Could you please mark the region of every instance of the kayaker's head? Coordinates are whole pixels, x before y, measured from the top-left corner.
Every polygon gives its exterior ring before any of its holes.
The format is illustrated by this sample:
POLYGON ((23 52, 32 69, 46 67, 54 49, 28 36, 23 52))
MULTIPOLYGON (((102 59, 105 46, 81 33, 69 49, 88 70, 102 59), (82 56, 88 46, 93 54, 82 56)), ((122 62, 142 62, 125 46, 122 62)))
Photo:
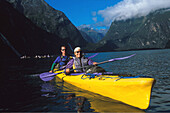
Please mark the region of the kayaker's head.
POLYGON ((62 56, 65 56, 66 54, 66 47, 65 46, 61 46, 61 50, 62 56))
POLYGON ((82 56, 82 52, 80 47, 76 47, 74 50, 74 53, 77 58, 80 58, 82 56))

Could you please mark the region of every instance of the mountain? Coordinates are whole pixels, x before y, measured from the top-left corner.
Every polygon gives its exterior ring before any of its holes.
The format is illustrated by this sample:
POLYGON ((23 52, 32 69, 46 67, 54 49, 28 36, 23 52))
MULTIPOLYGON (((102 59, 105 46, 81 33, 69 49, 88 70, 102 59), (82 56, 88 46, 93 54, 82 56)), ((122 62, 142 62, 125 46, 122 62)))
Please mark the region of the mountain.
POLYGON ((96 43, 100 41, 104 36, 107 30, 101 29, 100 30, 94 29, 86 25, 82 25, 77 27, 80 32, 85 40, 91 43, 96 43))
POLYGON ((130 19, 123 21, 115 21, 111 24, 110 28, 103 39, 94 47, 90 50, 96 50, 107 51, 108 49, 107 47, 111 47, 109 48, 110 51, 117 50, 124 50, 143 49, 161 48, 165 48, 168 47, 168 42, 170 39, 170 9, 162 9, 160 10, 159 10, 149 14, 149 15, 143 17, 130 19))
POLYGON ((67 40, 73 47, 76 46, 82 46, 82 47, 86 46, 87 43, 81 35, 77 28, 76 28, 64 14, 64 13, 58 10, 56 10, 50 6, 43 0, 5 0, 11 3, 15 9, 16 9, 21 13, 23 14, 35 24, 39 27, 48 32, 56 35, 63 39, 67 40))
POLYGON ((88 42, 91 43, 95 43, 95 40, 91 37, 85 32, 81 30, 79 30, 79 31, 84 39, 88 42))
POLYGON ((61 43, 66 43, 67 41, 63 39, 62 39, 58 36, 47 32, 38 27, 28 19, 22 14, 20 13, 15 9, 14 9, 12 5, 4 0, 0 0, 0 18, 0 45, 1 55, 0 57, 1 59, 6 58, 21 57, 19 56, 26 55, 33 56, 39 54, 37 55, 52 54, 58 54, 60 51, 57 49, 61 47, 61 43))
POLYGON ((108 31, 107 27, 106 29, 100 28, 102 29, 95 29, 98 33, 102 33, 104 36, 108 31))
POLYGON ((170 48, 170 39, 166 45, 166 48, 170 48))

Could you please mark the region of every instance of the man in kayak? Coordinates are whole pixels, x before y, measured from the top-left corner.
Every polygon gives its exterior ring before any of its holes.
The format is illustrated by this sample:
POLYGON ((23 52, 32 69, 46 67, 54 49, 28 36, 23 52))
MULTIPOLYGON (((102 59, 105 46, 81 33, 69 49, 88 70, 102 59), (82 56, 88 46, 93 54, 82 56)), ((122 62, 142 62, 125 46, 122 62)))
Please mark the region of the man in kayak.
POLYGON ((87 69, 83 68, 89 65, 96 65, 97 63, 98 62, 93 62, 91 59, 87 58, 86 57, 82 55, 82 52, 80 47, 76 47, 74 50, 74 55, 76 56, 72 58, 74 59, 72 59, 67 63, 65 71, 66 73, 70 73, 70 69, 73 68, 73 69, 82 68, 78 70, 74 70, 74 72, 85 72, 86 70, 87 69))
POLYGON ((60 70, 65 69, 65 65, 69 62, 69 60, 73 57, 66 55, 66 46, 61 46, 61 51, 62 55, 57 57, 55 61, 53 63, 51 67, 51 70, 48 72, 51 72, 55 69, 60 70))

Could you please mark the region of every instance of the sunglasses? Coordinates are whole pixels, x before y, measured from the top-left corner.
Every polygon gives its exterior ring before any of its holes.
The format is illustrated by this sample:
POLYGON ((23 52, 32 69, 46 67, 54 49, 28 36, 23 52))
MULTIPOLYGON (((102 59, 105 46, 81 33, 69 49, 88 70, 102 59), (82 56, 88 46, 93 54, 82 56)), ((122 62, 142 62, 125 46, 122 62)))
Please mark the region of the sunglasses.
POLYGON ((81 51, 76 51, 76 53, 81 53, 81 51))
POLYGON ((61 51, 66 51, 66 49, 61 49, 61 51))

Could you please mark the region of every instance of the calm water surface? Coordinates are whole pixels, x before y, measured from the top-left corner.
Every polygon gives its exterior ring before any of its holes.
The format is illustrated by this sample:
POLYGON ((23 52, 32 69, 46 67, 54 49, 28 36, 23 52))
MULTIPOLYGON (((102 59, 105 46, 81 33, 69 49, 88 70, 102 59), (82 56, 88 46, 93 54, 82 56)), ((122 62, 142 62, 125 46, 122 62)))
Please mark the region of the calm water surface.
MULTIPOLYGON (((52 62, 53 62, 54 58, 48 59, 29 59, 18 61, 9 60, 7 61, 1 61, 3 65, 1 65, 0 76, 0 112, 5 111, 7 112, 12 111, 18 111, 22 112, 26 111, 33 112, 39 111, 48 112, 75 112, 79 111, 94 112, 170 112, 170 57, 170 50, 168 49, 166 50, 153 50, 135 51, 115 52, 111 52, 99 53, 96 57, 92 58, 95 61, 99 62, 115 58, 127 56, 136 53, 136 56, 125 60, 117 61, 100 65, 102 67, 106 70, 121 74, 126 74, 145 75, 153 77, 156 79, 156 83, 153 88, 151 98, 151 102, 149 108, 146 110, 141 110, 103 96, 90 92, 81 89, 71 85, 63 82, 57 78, 50 82, 44 82, 39 79, 38 75, 43 72, 48 71, 52 62), (7 66, 2 66, 6 64, 3 62, 9 62, 7 66), (17 63, 19 65, 13 65, 17 63)), ((90 53, 86 55, 89 56, 93 55, 95 53, 90 53)))

